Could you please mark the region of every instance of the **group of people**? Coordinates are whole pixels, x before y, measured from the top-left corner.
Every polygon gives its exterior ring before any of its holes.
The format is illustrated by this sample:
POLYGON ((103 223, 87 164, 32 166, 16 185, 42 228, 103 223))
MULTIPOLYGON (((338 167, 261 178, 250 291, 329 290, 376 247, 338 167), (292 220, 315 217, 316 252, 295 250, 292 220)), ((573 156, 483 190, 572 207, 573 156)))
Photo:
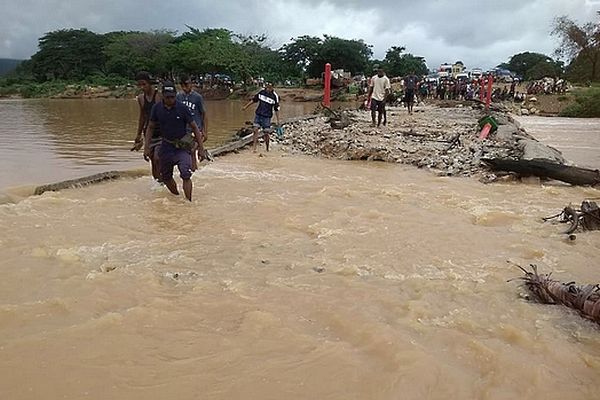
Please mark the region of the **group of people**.
MULTIPOLYGON (((174 166, 177 166, 181 177, 184 194, 187 200, 192 201, 192 173, 198 168, 198 160, 211 159, 211 154, 203 148, 208 136, 208 124, 204 99, 199 93, 193 90, 193 83, 188 75, 182 75, 179 82, 182 89, 178 92, 174 83, 167 80, 163 81, 160 93, 155 86, 148 72, 142 71, 136 75, 137 83, 142 92, 136 98, 139 108, 139 115, 137 132, 132 150, 138 151, 143 148, 143 158, 151 163, 152 175, 155 180, 165 185, 172 194, 179 195, 178 186, 173 177, 174 166)), ((244 106, 244 110, 254 103, 259 103, 255 114, 253 148, 255 152, 259 133, 262 129, 267 149, 269 151, 269 136, 272 116, 274 111, 279 125, 279 98, 270 83, 244 106)))

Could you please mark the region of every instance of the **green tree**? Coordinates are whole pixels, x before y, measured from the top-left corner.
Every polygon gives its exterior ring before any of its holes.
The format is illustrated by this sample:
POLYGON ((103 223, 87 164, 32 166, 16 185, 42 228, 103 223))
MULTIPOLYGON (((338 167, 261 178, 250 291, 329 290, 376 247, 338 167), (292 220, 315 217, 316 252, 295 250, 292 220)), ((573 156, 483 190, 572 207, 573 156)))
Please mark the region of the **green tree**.
POLYGON ((387 50, 383 65, 383 67, 389 76, 405 76, 410 73, 414 73, 418 76, 426 75, 428 72, 427 66, 423 57, 415 56, 409 53, 403 54, 405 47, 394 46, 387 50))
POLYGON ((320 76, 323 71, 326 63, 330 63, 333 69, 343 69, 354 74, 366 72, 369 66, 369 60, 372 55, 371 46, 367 44, 362 40, 349 40, 327 35, 324 35, 324 39, 317 55, 307 68, 308 74, 313 77, 320 76))
POLYGON ((154 31, 150 32, 128 32, 112 33, 108 35, 107 40, 108 42, 103 52, 107 58, 106 67, 107 72, 112 73, 131 78, 140 70, 145 70, 160 74, 164 74, 169 72, 169 59, 165 57, 167 47, 174 41, 174 33, 169 31, 154 31))
POLYGON ((39 39, 39 51, 31 58, 31 67, 33 75, 40 81, 52 79, 82 79, 89 75, 102 72, 105 65, 105 56, 103 52, 104 42, 103 36, 94 33, 86 29, 63 29, 47 33, 39 39))
POLYGON ((557 55, 566 57, 572 63, 577 60, 579 67, 587 65, 589 69, 587 74, 592 82, 600 79, 598 68, 600 64, 600 23, 595 23, 591 22, 580 26, 566 16, 562 16, 555 19, 553 26, 552 34, 560 39, 560 46, 556 51, 557 55))
POLYGON ((531 52, 524 52, 512 56, 507 64, 507 69, 516 74, 522 77, 526 80, 539 79, 545 76, 558 76, 562 75, 562 64, 543 54, 531 52))
POLYGON ((315 61, 319 55, 323 42, 320 38, 305 35, 297 38, 292 38, 291 42, 283 46, 279 51, 283 60, 296 66, 303 72, 306 72, 309 65, 315 61))

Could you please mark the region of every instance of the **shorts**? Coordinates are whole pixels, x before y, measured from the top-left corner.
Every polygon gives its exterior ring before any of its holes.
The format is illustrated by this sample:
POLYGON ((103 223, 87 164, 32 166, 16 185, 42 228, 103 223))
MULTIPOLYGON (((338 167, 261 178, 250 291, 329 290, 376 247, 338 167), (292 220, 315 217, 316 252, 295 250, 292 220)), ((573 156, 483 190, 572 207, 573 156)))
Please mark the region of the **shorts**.
POLYGON ((414 99, 415 93, 414 89, 406 89, 405 95, 405 99, 406 103, 414 103, 414 99))
POLYGON ((173 177, 173 170, 176 165, 179 170, 181 179, 186 180, 191 178, 192 174, 192 164, 191 151, 184 149, 178 149, 168 144, 164 144, 160 146, 159 154, 161 178, 165 181, 170 181, 173 177))
POLYGON ((256 114, 253 126, 256 127, 260 128, 267 129, 271 127, 271 118, 256 114))
POLYGON ((371 99, 371 111, 385 112, 385 102, 384 100, 380 101, 373 99, 371 99))

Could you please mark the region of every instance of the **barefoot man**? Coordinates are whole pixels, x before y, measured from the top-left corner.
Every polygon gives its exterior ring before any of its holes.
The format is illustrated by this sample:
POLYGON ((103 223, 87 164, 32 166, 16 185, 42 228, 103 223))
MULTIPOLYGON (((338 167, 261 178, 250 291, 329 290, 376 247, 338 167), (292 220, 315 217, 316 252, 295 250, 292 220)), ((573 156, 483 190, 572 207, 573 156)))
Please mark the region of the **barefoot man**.
POLYGON ((368 95, 368 99, 371 103, 371 107, 372 125, 375 126, 375 118, 377 112, 377 128, 381 125, 383 118, 383 125, 385 126, 387 122, 387 117, 385 107, 385 103, 387 98, 391 92, 391 86, 389 78, 385 74, 383 69, 378 66, 377 69, 377 74, 371 78, 368 95))
MULTIPOLYGON (((203 136, 198 127, 189 108, 184 104, 176 100, 176 88, 172 82, 164 81, 162 91, 163 99, 154 105, 151 111, 148 129, 151 133, 154 126, 159 125, 162 136, 162 142, 159 149, 161 179, 172 194, 179 195, 178 188, 173 176, 173 169, 176 164, 182 180, 185 197, 190 201, 192 200, 192 157, 191 152, 196 141, 198 155, 201 160, 204 155, 203 136), (194 135, 186 129, 189 124, 194 135)), ((150 155, 150 143, 146 140, 144 155, 150 155)))
POLYGON ((139 88, 142 89, 142 93, 136 97, 139 107, 139 113, 137 133, 132 151, 137 151, 141 149, 143 145, 142 134, 146 138, 149 145, 149 152, 144 154, 144 159, 151 162, 152 173, 153 177, 156 181, 161 182, 158 154, 158 148, 161 142, 160 126, 154 125, 152 130, 148 130, 150 118, 150 113, 154 105, 162 98, 153 85, 152 81, 148 72, 144 71, 140 71, 136 76, 136 80, 139 88))
POLYGON ((253 152, 256 152, 259 128, 263 130, 263 137, 265 141, 267 151, 269 151, 270 134, 271 126, 271 121, 274 110, 277 123, 279 126, 279 111, 280 107, 279 102, 279 97, 273 89, 273 85, 271 83, 267 83, 264 89, 254 96, 243 108, 245 111, 252 103, 259 103, 255 112, 253 144, 253 152))

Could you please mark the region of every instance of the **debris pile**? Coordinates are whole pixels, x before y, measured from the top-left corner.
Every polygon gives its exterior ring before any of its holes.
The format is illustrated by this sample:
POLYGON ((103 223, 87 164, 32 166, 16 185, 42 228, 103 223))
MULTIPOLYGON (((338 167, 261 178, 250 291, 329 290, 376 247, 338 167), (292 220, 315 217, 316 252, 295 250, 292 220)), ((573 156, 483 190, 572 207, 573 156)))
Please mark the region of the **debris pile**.
POLYGON ((518 159, 529 157, 552 159, 558 162, 564 162, 559 152, 541 144, 519 127, 517 123, 502 113, 494 113, 493 116, 498 125, 497 129, 484 140, 478 138, 479 128, 478 121, 482 116, 482 111, 463 106, 454 108, 423 107, 410 117, 401 107, 388 109, 386 126, 372 127, 370 112, 350 111, 328 113, 330 117, 321 117, 308 121, 297 121, 286 125, 285 135, 278 141, 290 152, 307 154, 329 158, 380 161, 409 164, 438 171, 441 175, 468 176, 488 172, 481 160, 490 158, 507 159, 518 159))

